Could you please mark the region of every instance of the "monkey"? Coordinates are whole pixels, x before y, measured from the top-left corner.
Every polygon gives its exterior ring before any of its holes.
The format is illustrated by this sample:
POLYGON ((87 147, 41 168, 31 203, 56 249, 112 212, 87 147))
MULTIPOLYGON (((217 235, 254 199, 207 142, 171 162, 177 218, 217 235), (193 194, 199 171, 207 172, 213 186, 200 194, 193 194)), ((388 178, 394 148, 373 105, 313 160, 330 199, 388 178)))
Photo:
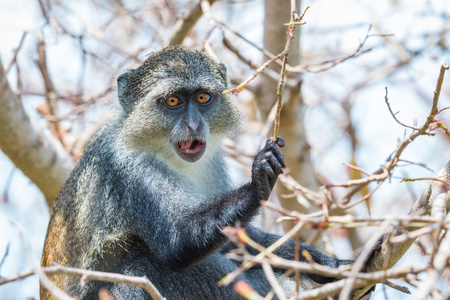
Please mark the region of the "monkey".
MULTIPOLYGON (((251 225, 250 221, 257 214, 261 200, 268 198, 285 165, 281 148, 285 145, 284 138, 268 139, 263 148, 254 158, 250 182, 235 189, 230 178, 221 145, 223 138, 239 130, 244 122, 230 94, 221 94, 229 85, 226 67, 198 51, 182 46, 171 46, 149 55, 141 66, 127 71, 117 78, 118 114, 103 127, 87 147, 63 186, 54 203, 45 241, 41 264, 46 267, 56 263, 64 266, 136 276, 147 276, 166 299, 241 299, 230 286, 219 287, 217 283, 221 278, 238 267, 238 263, 225 257, 225 253, 234 248, 221 232, 226 226, 234 226, 238 221, 253 240, 266 247, 278 239, 277 235, 267 233, 251 225)), ((152 299, 143 289, 125 284, 89 281, 82 286, 78 278, 60 274, 49 276, 54 283, 65 292, 80 299, 98 299, 99 289, 105 288, 117 299, 152 299)), ((335 268, 351 264, 354 260, 343 260, 328 256, 309 245, 300 243, 300 259, 306 261, 301 251, 307 250, 315 262, 335 268)), ((256 267, 242 274, 239 278, 246 281, 259 293, 266 294, 272 289, 261 268, 256 267)), ((274 253, 285 258, 294 259, 295 242, 289 241, 274 253)), ((311 274, 302 274, 302 281, 320 285, 337 279, 311 274)), ((41 286, 41 300, 54 299, 51 293, 41 286)))

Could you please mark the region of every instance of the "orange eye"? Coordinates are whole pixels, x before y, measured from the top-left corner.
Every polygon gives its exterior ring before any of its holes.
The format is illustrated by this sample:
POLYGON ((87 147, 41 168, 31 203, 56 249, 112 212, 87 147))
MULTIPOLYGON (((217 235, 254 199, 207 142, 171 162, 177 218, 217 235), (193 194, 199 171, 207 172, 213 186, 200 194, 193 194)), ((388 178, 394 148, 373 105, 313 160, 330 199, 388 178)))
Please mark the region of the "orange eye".
POLYGON ((181 101, 178 97, 174 96, 170 96, 172 97, 167 98, 165 102, 166 105, 170 107, 174 107, 178 106, 181 102, 181 101))
POLYGON ((211 99, 213 97, 207 93, 203 92, 198 94, 197 93, 196 100, 196 101, 202 104, 208 103, 211 99))

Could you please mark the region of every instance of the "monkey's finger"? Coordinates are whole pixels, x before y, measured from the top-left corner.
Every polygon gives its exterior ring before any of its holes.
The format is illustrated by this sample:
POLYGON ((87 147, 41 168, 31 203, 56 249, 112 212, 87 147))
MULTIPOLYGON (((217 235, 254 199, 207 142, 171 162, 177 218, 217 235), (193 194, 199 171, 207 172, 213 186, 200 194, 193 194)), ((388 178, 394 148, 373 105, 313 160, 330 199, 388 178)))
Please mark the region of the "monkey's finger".
POLYGON ((270 158, 269 160, 265 160, 262 166, 262 167, 269 178, 276 178, 278 176, 277 173, 269 162, 270 158))
POLYGON ((267 159, 268 156, 266 155, 275 155, 282 167, 285 168, 286 166, 284 160, 284 156, 281 152, 279 148, 273 143, 273 138, 268 138, 264 147, 259 153, 257 156, 263 157, 267 159))
MULTIPOLYGON (((283 137, 277 137, 276 144, 277 145, 280 147, 284 147, 285 145, 285 141, 283 137)), ((266 146, 271 143, 274 144, 276 143, 274 143, 274 139, 275 138, 271 137, 266 140, 266 146)))
POLYGON ((281 152, 280 149, 274 144, 272 143, 268 145, 268 146, 273 154, 278 160, 282 167, 285 168, 286 166, 284 160, 284 156, 281 152))
POLYGON ((281 163, 278 158, 274 155, 268 155, 267 159, 270 164, 270 165, 272 169, 276 175, 277 176, 283 173, 282 167, 283 169, 283 167, 281 163))
POLYGON ((270 146, 270 144, 273 144, 273 137, 268 137, 270 138, 267 138, 264 148, 268 148, 266 147, 270 146))
POLYGON ((285 142, 284 138, 280 137, 277 137, 277 139, 276 143, 279 147, 283 147, 285 146, 285 142))

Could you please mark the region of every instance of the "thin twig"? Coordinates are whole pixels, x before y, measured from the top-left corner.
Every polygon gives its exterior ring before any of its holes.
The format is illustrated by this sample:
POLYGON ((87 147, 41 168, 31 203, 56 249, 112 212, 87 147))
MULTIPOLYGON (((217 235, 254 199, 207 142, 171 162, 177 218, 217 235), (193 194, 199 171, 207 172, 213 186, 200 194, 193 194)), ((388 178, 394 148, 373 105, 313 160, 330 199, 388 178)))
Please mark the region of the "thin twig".
POLYGON ((352 203, 347 203, 346 205, 342 205, 342 204, 338 202, 337 204, 339 208, 344 209, 344 210, 347 209, 351 208, 363 202, 364 202, 371 197, 376 190, 383 184, 383 181, 379 181, 376 187, 370 191, 360 199, 352 203))
MULTIPOLYGON (((407 146, 415 140, 418 136, 425 135, 432 135, 433 133, 429 132, 430 125, 434 123, 434 117, 438 111, 437 106, 445 72, 449 67, 445 62, 441 67, 437 82, 435 91, 434 92, 433 103, 427 118, 423 125, 414 129, 410 136, 408 138, 404 138, 397 148, 394 153, 385 163, 382 167, 373 173, 374 175, 383 173, 383 176, 376 177, 377 179, 382 181, 386 180, 399 161, 401 155, 407 146)), ((348 203, 353 195, 366 185, 373 180, 366 180, 372 176, 370 176, 358 182, 356 181, 351 184, 352 185, 356 183, 355 187, 350 191, 339 201, 342 206, 348 203)), ((351 186, 346 184, 341 185, 344 186, 351 186)), ((334 186, 341 186, 339 185, 331 185, 334 186)))
POLYGON ((370 48, 365 50, 361 50, 369 38, 373 36, 377 36, 386 37, 394 35, 392 34, 370 34, 371 29, 373 25, 370 25, 365 36, 358 46, 356 50, 352 53, 344 57, 332 60, 324 61, 317 64, 302 64, 297 66, 291 67, 293 66, 287 66, 287 70, 290 72, 301 73, 308 72, 306 71, 317 73, 329 70, 339 64, 344 62, 349 59, 357 57, 368 52, 372 51, 375 47, 370 48), (327 64, 331 64, 327 66, 320 69, 314 70, 313 71, 312 66, 323 65, 327 64))
POLYGON ((359 179, 349 180, 345 182, 334 184, 327 184, 326 187, 349 187, 362 184, 366 184, 375 181, 381 181, 385 179, 386 179, 389 174, 387 169, 383 168, 381 168, 381 172, 379 173, 375 173, 371 175, 368 177, 359 179))
POLYGON ((300 23, 304 15, 309 8, 308 5, 301 16, 299 16, 296 10, 296 1, 291 1, 291 18, 287 32, 287 39, 284 51, 285 53, 282 62, 277 90, 277 108, 274 123, 274 127, 273 142, 276 144, 278 137, 278 132, 280 124, 281 111, 283 103, 283 92, 285 80, 285 75, 286 67, 288 60, 288 56, 291 46, 293 38, 294 38, 292 33, 295 28, 295 25, 304 25, 300 23))
POLYGON ((425 177, 421 178, 404 178, 400 181, 403 182, 408 182, 421 181, 425 180, 429 181, 429 180, 441 182, 442 183, 450 186, 450 183, 444 180, 438 178, 428 177, 425 177))
MULTIPOLYGON (((33 266, 33 274, 38 275, 40 281, 43 286, 54 295, 57 299, 64 300, 74 300, 74 298, 70 296, 63 291, 50 280, 45 272, 43 272, 39 265, 36 261, 32 253, 31 248, 28 242, 23 235, 22 231, 17 223, 11 220, 12 227, 14 228, 18 235, 24 249, 27 255, 29 260, 33 266)), ((1 285, 3 280, 0 280, 1 285)))
POLYGON ((411 294, 410 289, 409 291, 408 287, 398 285, 388 280, 382 283, 394 289, 406 294, 411 294))
POLYGON ((1 269, 1 268, 3 265, 9 253, 10 245, 9 241, 6 246, 5 252, 1 260, 0 261, 0 271, 1 269))
POLYGON ((416 130, 420 129, 417 127, 408 125, 401 122, 397 119, 396 115, 397 114, 393 112, 389 103, 388 96, 388 89, 389 88, 385 87, 385 102, 389 110, 389 111, 396 122, 402 126, 408 128, 415 130, 416 130))
POLYGON ((334 268, 313 262, 297 262, 277 256, 272 258, 267 258, 259 259, 255 256, 251 255, 246 255, 244 256, 233 253, 228 253, 227 257, 239 262, 251 262, 258 266, 268 262, 273 268, 297 270, 301 272, 315 274, 327 277, 338 278, 347 278, 354 277, 360 280, 365 280, 371 282, 383 282, 387 279, 392 278, 402 278, 409 274, 418 274, 425 271, 430 267, 426 265, 422 266, 406 266, 394 268, 390 270, 385 270, 367 273, 361 272, 357 273, 353 273, 349 269, 350 265, 342 266, 339 268, 334 268))
MULTIPOLYGON (((255 70, 258 69, 258 66, 252 62, 252 61, 244 57, 244 56, 231 42, 231 41, 226 38, 224 34, 223 35, 222 42, 225 47, 237 56, 240 60, 246 64, 251 68, 255 70)), ((276 72, 270 69, 265 69, 265 71, 261 73, 261 75, 266 76, 272 80, 277 81, 279 80, 279 74, 276 72)), ((285 82, 285 86, 292 87, 293 87, 298 84, 297 81, 290 79, 286 79, 285 82)))
MULTIPOLYGON (((404 162, 406 166, 407 165, 416 165, 424 168, 432 173, 435 173, 435 171, 428 167, 426 164, 422 163, 418 163, 403 159, 399 159, 399 162, 404 162)), ((397 167, 401 167, 405 165, 403 165, 397 164, 397 167)))
MULTIPOLYGON (((150 294, 154 300, 160 300, 165 299, 150 281, 147 277, 137 277, 114 273, 94 271, 80 269, 60 266, 61 265, 55 265, 38 269, 47 275, 63 274, 76 277, 82 278, 82 280, 90 280, 110 282, 121 283, 130 285, 142 288, 150 294)), ((32 268, 7 278, 0 278, 0 285, 19 280, 36 274, 36 269, 32 268)))
POLYGON ((351 299, 353 287, 356 282, 356 277, 355 275, 361 271, 368 260, 373 250, 372 250, 375 245, 383 235, 389 226, 392 225, 387 221, 380 226, 377 230, 369 239, 355 261, 351 269, 349 278, 347 279, 345 284, 343 287, 338 299, 341 300, 351 299))
POLYGON ((12 60, 6 68, 4 72, 6 73, 4 74, 8 74, 8 73, 14 64, 15 62, 16 64, 17 58, 18 52, 19 52, 22 46, 24 41, 27 34, 27 31, 23 32, 21 39, 18 46, 14 51, 12 60))
MULTIPOLYGON (((302 222, 303 221, 299 222, 290 230, 262 252, 255 256, 256 259, 262 259, 268 254, 272 253, 280 247, 290 239, 303 227, 304 223, 302 222)), ((218 286, 228 285, 244 272, 252 267, 256 264, 252 262, 246 262, 239 268, 228 274, 218 282, 218 286)))
POLYGON ((409 240, 414 240, 418 238, 427 234, 430 234, 439 230, 440 230, 441 226, 440 225, 435 223, 425 227, 412 231, 404 233, 404 234, 389 238, 389 242, 392 244, 399 243, 403 243, 409 240))
MULTIPOLYGON (((225 23, 222 22, 211 16, 211 20, 212 20, 216 23, 244 41, 253 47, 262 52, 264 56, 268 57, 269 59, 273 59, 277 56, 276 55, 265 49, 260 47, 251 41, 235 30, 225 23)), ((281 65, 281 64, 280 60, 276 62, 281 65)))
MULTIPOLYGON (((259 68, 246 80, 240 84, 233 91, 229 90, 225 90, 223 93, 239 92, 250 82, 255 78, 262 72, 273 62, 281 58, 282 58, 282 69, 280 75, 280 81, 278 87, 277 93, 278 97, 278 103, 280 102, 280 97, 282 97, 282 89, 284 86, 284 74, 286 69, 287 59, 287 54, 289 53, 290 47, 293 37, 292 32, 294 25, 288 27, 287 31, 288 37, 285 48, 282 52, 268 60, 259 68)), ((294 10, 292 13, 291 22, 294 20, 298 20, 298 13, 294 10)), ((278 114, 281 109, 281 104, 278 104, 277 112, 278 114)), ((274 133, 274 141, 275 143, 277 138, 276 133, 274 133)), ((304 10, 306 11, 309 7, 304 10)))
POLYGON ((274 57, 268 60, 250 76, 243 82, 237 86, 238 87, 232 90, 226 90, 222 92, 223 94, 230 93, 234 93, 232 92, 238 93, 250 82, 254 79, 262 72, 273 62, 279 59, 284 56, 284 55, 288 52, 284 51, 274 57))
MULTIPOLYGON (((294 257, 294 260, 298 262, 300 261, 300 235, 298 231, 295 235, 294 257)), ((294 276, 295 274, 295 292, 298 293, 299 293, 300 289, 300 273, 299 271, 295 271, 294 276)))
POLYGON ((368 172, 369 171, 364 170, 361 168, 348 163, 343 162, 345 163, 342 164, 349 168, 355 170, 364 174, 368 176, 372 175, 368 172))
POLYGON ((280 285, 274 273, 272 268, 269 263, 266 262, 262 264, 262 267, 267 279, 272 287, 279 300, 287 300, 287 298, 284 291, 280 285))

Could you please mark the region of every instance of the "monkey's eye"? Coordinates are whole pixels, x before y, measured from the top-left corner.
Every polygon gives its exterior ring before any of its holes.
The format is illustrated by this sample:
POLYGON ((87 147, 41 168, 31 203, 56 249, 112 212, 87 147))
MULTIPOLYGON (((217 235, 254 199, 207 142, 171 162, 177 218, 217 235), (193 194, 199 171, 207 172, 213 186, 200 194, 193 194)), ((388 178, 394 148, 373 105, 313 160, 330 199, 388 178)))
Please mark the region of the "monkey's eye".
POLYGON ((212 100, 211 94, 210 96, 209 94, 205 92, 200 92, 202 93, 198 93, 196 97, 196 101, 202 104, 205 104, 212 100))
POLYGON ((165 100, 165 104, 170 107, 175 107, 181 104, 181 100, 177 97, 176 96, 172 96, 170 97, 165 100))

